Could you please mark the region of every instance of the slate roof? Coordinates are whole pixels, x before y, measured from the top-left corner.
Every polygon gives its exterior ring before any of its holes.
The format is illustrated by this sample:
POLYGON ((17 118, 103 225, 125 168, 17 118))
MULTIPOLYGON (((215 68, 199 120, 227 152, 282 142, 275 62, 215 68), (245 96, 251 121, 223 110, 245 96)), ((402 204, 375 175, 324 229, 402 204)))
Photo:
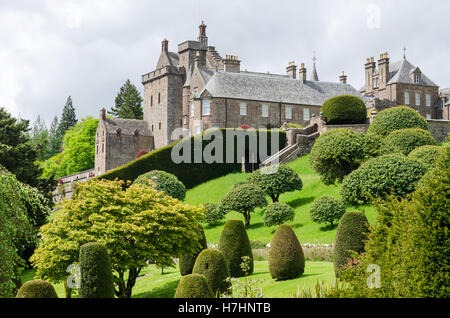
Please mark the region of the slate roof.
POLYGON ((316 106, 320 106, 329 98, 339 95, 345 94, 361 96, 358 91, 348 84, 325 82, 307 81, 304 83, 300 80, 291 78, 287 76, 259 73, 253 73, 245 72, 237 73, 216 71, 204 88, 198 95, 198 97, 202 96, 206 91, 213 97, 274 102, 279 102, 287 104, 295 104, 316 106))
MULTIPOLYGON (((411 76, 412 72, 417 68, 406 59, 401 60, 393 63, 390 63, 389 67, 390 75, 390 79, 388 85, 396 83, 402 83, 415 84, 413 76, 411 76)), ((421 73, 421 80, 419 85, 430 86, 437 86, 432 80, 428 78, 425 74, 421 73)))
POLYGON ((179 64, 179 57, 178 53, 173 52, 169 52, 168 54, 170 61, 173 66, 178 66, 179 64))
POLYGON ((142 120, 129 119, 111 118, 107 118, 102 122, 104 122, 107 133, 117 133, 117 129, 120 128, 120 133, 124 135, 134 135, 137 128, 139 131, 139 135, 146 136, 152 136, 151 132, 146 121, 142 120))
POLYGON ((313 69, 311 75, 311 81, 319 81, 318 75, 317 72, 315 62, 313 65, 313 69))
POLYGON ((446 105, 444 106, 450 105, 450 86, 449 88, 445 88, 440 90, 440 92, 446 95, 447 95, 447 100, 444 105, 446 105))

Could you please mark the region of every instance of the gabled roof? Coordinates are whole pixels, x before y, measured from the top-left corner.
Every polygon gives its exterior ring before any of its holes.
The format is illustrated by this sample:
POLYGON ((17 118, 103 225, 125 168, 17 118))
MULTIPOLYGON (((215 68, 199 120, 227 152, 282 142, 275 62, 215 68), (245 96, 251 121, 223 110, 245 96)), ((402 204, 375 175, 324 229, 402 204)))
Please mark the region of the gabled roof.
MULTIPOLYGON (((417 68, 406 59, 401 60, 390 64, 389 67, 390 78, 387 84, 401 83, 414 84, 414 79, 411 75, 417 68)), ((437 86, 433 81, 428 78, 425 74, 421 73, 421 78, 420 85, 429 86, 437 86)))
POLYGON ((139 135, 144 136, 152 136, 151 132, 146 121, 142 120, 129 119, 111 118, 107 118, 101 121, 104 123, 105 127, 107 133, 117 133, 117 131, 120 127, 120 133, 123 135, 134 135, 136 130, 139 130, 139 135))
POLYGON ((359 92, 350 85, 340 83, 307 81, 304 83, 300 80, 291 78, 287 76, 258 73, 243 72, 239 73, 216 71, 202 91, 198 94, 198 98, 207 92, 212 97, 262 101, 293 104, 320 106, 328 99, 335 96, 346 94, 360 96, 359 92))

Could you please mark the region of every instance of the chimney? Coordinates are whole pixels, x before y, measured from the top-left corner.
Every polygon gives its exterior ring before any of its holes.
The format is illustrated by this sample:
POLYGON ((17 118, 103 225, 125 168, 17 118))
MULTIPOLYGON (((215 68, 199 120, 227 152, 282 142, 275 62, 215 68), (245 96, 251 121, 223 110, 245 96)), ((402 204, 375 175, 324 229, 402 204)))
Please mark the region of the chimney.
POLYGON ((168 53, 168 41, 165 37, 162 42, 162 52, 164 52, 168 53))
POLYGON ((206 26, 203 20, 199 27, 199 31, 198 42, 205 44, 207 47, 208 43, 208 37, 206 35, 206 26))
POLYGON ((304 84, 306 81, 307 75, 307 71, 305 67, 305 64, 303 63, 301 63, 301 67, 299 71, 299 78, 304 84))
POLYGON ((365 92, 367 93, 371 93, 373 90, 373 75, 375 72, 375 68, 376 68, 375 64, 374 59, 372 56, 371 58, 367 58, 365 66, 365 92))
POLYGON ((241 61, 239 60, 237 56, 230 55, 226 55, 225 59, 222 60, 222 62, 224 66, 224 70, 225 72, 229 72, 240 73, 240 65, 241 61))
POLYGON ((343 84, 347 84, 347 77, 344 73, 344 71, 342 71, 342 74, 339 78, 341 83, 343 84))
POLYGON ((288 67, 286 68, 287 74, 290 78, 295 79, 296 79, 297 67, 294 61, 292 61, 288 63, 288 67))
POLYGON ((105 120, 106 118, 106 112, 105 108, 102 108, 100 111, 100 118, 101 120, 105 120))
POLYGON ((378 62, 378 68, 380 76, 379 83, 379 88, 382 89, 386 87, 387 83, 389 80, 389 62, 388 53, 386 52, 381 54, 380 53, 380 58, 378 62))

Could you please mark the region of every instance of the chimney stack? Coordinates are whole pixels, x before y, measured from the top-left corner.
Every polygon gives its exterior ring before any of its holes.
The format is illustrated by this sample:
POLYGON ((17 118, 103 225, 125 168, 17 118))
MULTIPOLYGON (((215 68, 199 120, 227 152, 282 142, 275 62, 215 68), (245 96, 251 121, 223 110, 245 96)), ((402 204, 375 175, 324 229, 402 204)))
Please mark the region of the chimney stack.
POLYGON ((285 69, 287 70, 287 74, 290 78, 295 79, 296 79, 297 67, 295 64, 295 61, 292 61, 288 63, 288 67, 285 69))
POLYGON ((369 57, 371 58, 367 58, 365 66, 365 92, 367 93, 371 93, 373 90, 373 76, 375 72, 376 66, 374 61, 374 57, 369 57))
POLYGON ((305 64, 303 63, 301 63, 301 67, 299 71, 299 79, 304 83, 306 82, 307 74, 307 69, 305 68, 305 64))
POLYGON ((229 72, 240 73, 240 61, 237 56, 230 55, 226 55, 225 59, 222 60, 224 66, 224 70, 225 72, 229 72))
POLYGON ((386 88, 387 83, 389 80, 389 60, 388 53, 386 52, 381 54, 380 53, 380 58, 378 62, 378 68, 380 76, 379 83, 379 88, 381 89, 386 88))
POLYGON ((168 53, 168 41, 165 37, 162 42, 162 51, 168 53))
POLYGON ((206 25, 203 20, 199 27, 199 31, 198 42, 205 44, 207 47, 208 43, 208 37, 206 35, 206 25))
POLYGON ((202 56, 202 53, 199 51, 197 51, 195 56, 194 59, 194 64, 196 68, 200 68, 205 66, 205 56, 202 56))
POLYGON ((106 118, 106 112, 105 108, 102 108, 100 111, 100 118, 101 120, 105 120, 106 118))
POLYGON ((342 71, 342 74, 339 78, 341 83, 346 84, 347 84, 347 77, 344 73, 344 71, 342 71))

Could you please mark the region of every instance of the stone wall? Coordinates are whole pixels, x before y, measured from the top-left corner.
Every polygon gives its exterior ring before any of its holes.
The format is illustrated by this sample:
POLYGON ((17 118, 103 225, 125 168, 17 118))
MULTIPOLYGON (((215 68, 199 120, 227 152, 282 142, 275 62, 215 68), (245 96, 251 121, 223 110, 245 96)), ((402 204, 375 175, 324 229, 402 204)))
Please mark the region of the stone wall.
POLYGON ((427 120, 430 133, 438 142, 444 142, 446 138, 450 132, 450 121, 440 120, 427 120))

